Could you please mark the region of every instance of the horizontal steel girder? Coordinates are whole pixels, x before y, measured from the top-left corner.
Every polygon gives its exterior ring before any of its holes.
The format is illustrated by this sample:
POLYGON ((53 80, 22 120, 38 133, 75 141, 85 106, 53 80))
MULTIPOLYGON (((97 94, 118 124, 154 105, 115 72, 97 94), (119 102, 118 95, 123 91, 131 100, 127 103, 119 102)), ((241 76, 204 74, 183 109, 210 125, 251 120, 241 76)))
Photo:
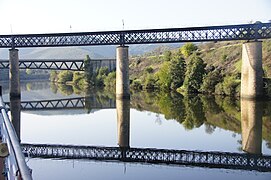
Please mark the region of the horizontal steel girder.
POLYGON ((103 45, 113 45, 136 44, 170 43, 183 42, 191 42, 214 41, 246 40, 254 40, 271 38, 271 23, 260 23, 258 24, 227 25, 225 26, 211 26, 201 27, 181 28, 157 29, 138 30, 116 31, 92 32, 70 33, 39 34, 2 35, 0 35, 0 48, 8 48, 31 47, 46 47, 69 46, 80 46, 103 45))

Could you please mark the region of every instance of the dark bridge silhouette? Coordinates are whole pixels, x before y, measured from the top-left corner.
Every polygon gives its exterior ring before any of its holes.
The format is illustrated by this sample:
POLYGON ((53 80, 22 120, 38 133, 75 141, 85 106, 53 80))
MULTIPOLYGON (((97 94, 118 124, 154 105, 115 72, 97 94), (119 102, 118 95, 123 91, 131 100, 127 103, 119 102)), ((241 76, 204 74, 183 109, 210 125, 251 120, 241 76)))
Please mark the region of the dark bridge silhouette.
MULTIPOLYGON (((30 101, 26 101, 16 102, 21 104, 21 110, 48 110, 67 109, 78 109, 82 108, 101 109, 105 109, 116 108, 116 104, 115 100, 109 99, 106 103, 102 103, 98 101, 95 97, 81 97, 77 98, 57 99, 48 100, 30 101)), ((5 103, 7 109, 9 110, 10 108, 10 102, 6 102, 8 103, 5 103)))
POLYGON ((85 159, 92 160, 111 161, 132 162, 149 163, 156 164, 179 165, 184 165, 204 167, 215 168, 238 169, 248 170, 265 171, 271 171, 271 156, 256 155, 248 154, 235 153, 221 152, 207 152, 197 151, 175 150, 162 149, 140 148, 132 148, 110 147, 88 146, 55 145, 37 144, 21 144, 22 150, 26 157, 37 158, 50 158, 73 159, 85 159))
MULTIPOLYGON (((19 68, 22 69, 39 69, 58 70, 68 70, 83 71, 84 69, 84 60, 82 59, 21 59, 19 62, 19 68)), ((94 70, 95 70, 104 66, 108 67, 109 71, 115 70, 116 66, 116 60, 114 59, 91 59, 90 62, 92 65, 94 70)), ((0 69, 8 69, 9 67, 9 60, 0 60, 0 69)))
POLYGON ((140 30, 116 31, 93 32, 71 33, 38 34, 7 35, 0 35, 0 48, 31 47, 45 47, 68 46, 79 46, 102 45, 113 45, 136 44, 159 43, 189 42, 212 41, 246 40, 251 40, 271 38, 271 23, 261 23, 257 24, 249 24, 237 25, 217 26, 199 27, 185 28, 156 29, 140 30))

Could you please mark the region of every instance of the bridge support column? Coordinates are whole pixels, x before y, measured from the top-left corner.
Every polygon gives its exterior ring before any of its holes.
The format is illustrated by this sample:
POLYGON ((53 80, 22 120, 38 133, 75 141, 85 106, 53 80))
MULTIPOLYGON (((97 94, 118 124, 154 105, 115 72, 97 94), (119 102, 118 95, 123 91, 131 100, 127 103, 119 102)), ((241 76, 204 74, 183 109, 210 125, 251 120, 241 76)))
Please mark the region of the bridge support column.
POLYGON ((118 46, 116 52, 116 94, 117 98, 130 98, 130 89, 129 84, 130 86, 129 77, 129 63, 128 50, 128 46, 118 46))
POLYGON ((116 99, 117 118, 118 142, 119 147, 124 148, 129 148, 130 146, 130 99, 116 99))
POLYGON ((254 154, 261 154, 262 152, 262 127, 263 107, 263 102, 253 100, 245 99, 241 99, 241 119, 242 139, 242 150, 249 153, 254 154))
POLYGON ((10 70, 9 74, 10 82, 9 89, 10 87, 10 97, 13 98, 11 97, 17 98, 21 96, 20 85, 20 79, 19 64, 18 49, 10 49, 9 52, 9 65, 10 70))
POLYGON ((10 98, 10 107, 11 121, 15 131, 18 138, 19 142, 21 141, 21 98, 16 98, 12 97, 14 98, 10 98))
POLYGON ((242 51, 242 62, 241 83, 241 98, 247 98, 252 99, 259 98, 263 96, 263 79, 262 58, 262 42, 260 41, 255 41, 253 42, 248 42, 243 44, 242 51))

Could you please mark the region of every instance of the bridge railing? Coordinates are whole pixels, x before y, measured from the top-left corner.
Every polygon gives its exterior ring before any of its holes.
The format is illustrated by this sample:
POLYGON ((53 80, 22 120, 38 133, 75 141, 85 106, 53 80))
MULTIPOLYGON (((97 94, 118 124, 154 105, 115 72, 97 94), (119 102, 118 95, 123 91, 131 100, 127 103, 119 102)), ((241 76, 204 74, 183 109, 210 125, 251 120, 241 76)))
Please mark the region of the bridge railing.
POLYGON ((0 85, 0 110, 1 108, 0 121, 1 133, 3 142, 7 143, 8 148, 9 152, 9 156, 6 158, 7 164, 7 168, 6 166, 8 179, 19 179, 21 178, 25 180, 32 180, 31 170, 30 170, 25 161, 25 158, 22 152, 20 144, 18 138, 9 118, 6 112, 5 105, 2 98, 2 88, 0 85))

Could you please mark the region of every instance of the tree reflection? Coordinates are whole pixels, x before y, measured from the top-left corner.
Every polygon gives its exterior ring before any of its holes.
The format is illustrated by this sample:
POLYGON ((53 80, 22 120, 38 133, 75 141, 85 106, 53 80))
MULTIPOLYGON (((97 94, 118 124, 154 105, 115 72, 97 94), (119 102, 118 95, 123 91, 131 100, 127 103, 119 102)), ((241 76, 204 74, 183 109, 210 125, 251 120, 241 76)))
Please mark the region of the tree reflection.
POLYGON ((74 90, 73 92, 73 86, 68 85, 64 84, 58 84, 58 89, 60 93, 67 96, 68 95, 69 95, 73 94, 74 90))
POLYGON ((191 96, 193 97, 186 96, 184 99, 185 106, 186 110, 186 115, 184 123, 183 121, 183 126, 187 129, 191 129, 200 127, 206 120, 205 115, 205 113, 203 109, 203 104, 199 96, 191 96))
MULTIPOLYGON (((200 127, 204 124, 206 133, 211 134, 215 131, 216 127, 219 127, 231 131, 235 133, 241 134, 244 128, 243 124, 241 129, 241 122, 243 123, 243 117, 241 120, 241 109, 248 106, 243 103, 241 108, 240 100, 227 97, 216 96, 205 96, 201 95, 193 96, 183 96, 179 94, 174 93, 170 93, 158 92, 149 94, 145 92, 143 93, 132 93, 131 107, 143 111, 149 111, 153 112, 157 114, 163 114, 166 120, 170 120, 174 119, 181 124, 188 130, 200 127)), ((257 116, 258 111, 262 109, 263 110, 262 121, 262 139, 269 141, 266 143, 270 145, 271 139, 271 102, 264 102, 261 107, 257 106, 257 111, 250 110, 245 113, 251 113, 257 116)), ((240 146, 244 140, 240 140, 240 146)), ((261 119, 260 115, 257 119, 261 119)), ((259 128, 257 132, 260 132, 259 128)), ((257 133, 253 135, 257 136, 257 133)), ((239 148, 242 150, 242 147, 239 148)))

